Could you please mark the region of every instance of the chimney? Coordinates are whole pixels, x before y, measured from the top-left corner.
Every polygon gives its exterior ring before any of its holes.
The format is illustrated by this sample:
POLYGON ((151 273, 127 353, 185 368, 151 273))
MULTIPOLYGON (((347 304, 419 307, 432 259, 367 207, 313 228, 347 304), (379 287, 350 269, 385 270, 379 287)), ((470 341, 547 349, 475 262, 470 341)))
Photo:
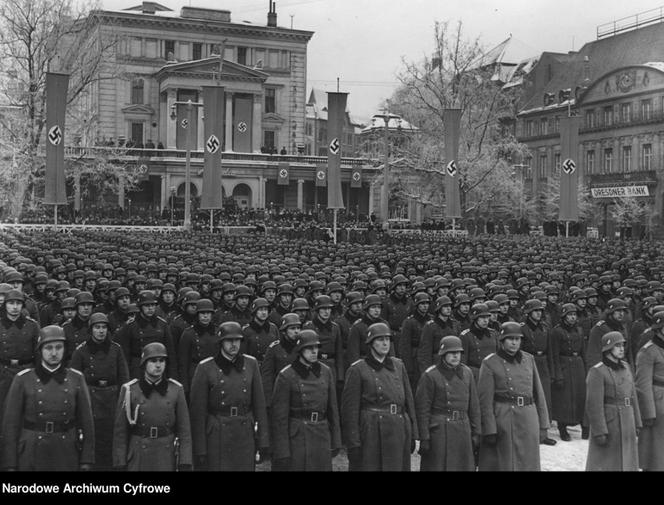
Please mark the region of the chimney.
POLYGON ((152 14, 152 15, 156 14, 156 6, 155 2, 143 1, 141 6, 143 15, 144 14, 152 14))
POLYGON ((276 2, 273 0, 269 0, 270 4, 268 15, 268 19, 267 24, 268 27, 277 27, 277 23, 276 2))

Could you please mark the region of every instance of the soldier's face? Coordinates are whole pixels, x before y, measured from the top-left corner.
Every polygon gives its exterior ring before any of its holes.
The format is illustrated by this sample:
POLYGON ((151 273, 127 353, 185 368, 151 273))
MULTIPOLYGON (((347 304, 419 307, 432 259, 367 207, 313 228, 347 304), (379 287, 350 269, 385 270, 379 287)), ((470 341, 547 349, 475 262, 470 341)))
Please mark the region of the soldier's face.
POLYGON ((493 312, 493 310, 490 314, 490 321, 492 322, 496 322, 498 319, 498 312, 493 312))
POLYGON ((508 337, 502 340, 501 346, 508 354, 513 355, 519 350, 521 343, 521 339, 520 335, 515 337, 508 337))
POLYGON ((437 289, 438 295, 439 296, 447 296, 449 291, 450 290, 446 287, 441 287, 437 289))
POLYGON ((211 295, 212 299, 216 300, 220 300, 222 297, 222 292, 220 289, 216 289, 211 291, 211 295))
POLYGON ((587 301, 585 298, 581 298, 576 301, 577 306, 583 309, 584 308, 587 306, 587 301))
POLYGON ((487 328, 490 320, 490 316, 479 316, 476 321, 476 323, 478 327, 483 329, 487 328))
POLYGON ((373 319, 378 319, 376 318, 380 317, 382 307, 379 305, 372 305, 367 309, 367 313, 369 317, 373 319))
POLYGON ((235 292, 233 291, 228 291, 223 294, 223 299, 226 304, 229 305, 233 304, 233 303, 235 299, 235 292))
POLYGON ((302 298, 305 296, 306 292, 306 288, 304 287, 296 287, 295 289, 295 293, 296 297, 301 298, 302 298))
POLYGON ((470 304, 466 303, 463 303, 459 305, 459 313, 463 314, 461 315, 466 315, 469 313, 470 309, 470 304))
POLYGON ((117 299, 117 305, 121 310, 126 311, 128 308, 130 304, 130 297, 126 295, 125 295, 118 298, 117 299))
POLYGON ((518 303, 518 299, 513 299, 513 298, 509 300, 509 306, 513 308, 517 307, 518 303))
POLYGON ((542 318, 542 310, 532 310, 530 314, 531 319, 537 322, 539 322, 542 318))
POLYGON ((299 325, 293 325, 286 328, 285 334, 287 338, 291 341, 297 340, 296 339, 299 334, 301 330, 301 326, 299 325))
POLYGON ((461 361, 461 351, 456 351, 454 352, 449 352, 444 355, 444 361, 451 367, 455 367, 459 365, 461 361))
POLYGON ((343 296, 341 292, 337 291, 334 292, 330 293, 329 297, 330 295, 331 300, 334 304, 338 304, 341 302, 342 296, 343 296))
POLYGON ((146 318, 150 318, 153 317, 156 311, 156 303, 147 303, 149 304, 145 304, 140 307, 141 312, 146 318))
POLYGON ((22 292, 23 288, 23 282, 21 281, 15 281, 10 283, 11 286, 12 284, 13 289, 16 289, 22 292))
POLYGON ((504 315, 508 313, 509 309, 509 303, 506 303, 499 305, 500 313, 502 313, 504 315))
POLYGON ((266 307, 262 307, 257 309, 255 315, 256 319, 262 322, 263 322, 267 319, 268 315, 268 308, 266 307))
POLYGON ((618 359, 623 359, 625 355, 625 349, 624 342, 622 342, 615 344, 615 346, 610 350, 610 354, 615 358, 618 359))
POLYGON ((403 296, 406 292, 407 287, 406 286, 406 285, 402 283, 400 284, 399 284, 394 287, 394 291, 397 296, 403 296))
POLYGON ((95 323, 92 327, 92 338, 97 342, 103 342, 106 338, 108 332, 108 328, 107 324, 103 323, 95 323))
POLYGON ((200 324, 205 325, 209 325, 212 320, 213 313, 209 311, 204 311, 206 312, 199 312, 198 315, 198 320, 200 324))
POLYGON ((43 361, 50 367, 54 367, 60 364, 63 358, 64 354, 64 342, 60 341, 56 341, 54 342, 49 342, 45 344, 41 347, 41 356, 43 361))
POLYGON ((565 323, 571 326, 577 323, 578 316, 576 312, 571 312, 565 315, 565 323))
POLYGON ((332 309, 329 307, 318 308, 318 313, 319 317, 322 321, 326 321, 330 318, 332 309))
POLYGON ((265 299, 267 299, 269 303, 273 302, 276 296, 276 290, 271 288, 265 290, 264 295, 265 299))
POLYGON ((236 305, 239 310, 243 311, 248 307, 249 303, 249 297, 245 296, 241 296, 236 298, 236 305))
POLYGON ((188 315, 192 316, 196 314, 196 303, 189 303, 185 305, 185 311, 188 315))
POLYGON ((5 306, 7 314, 11 318, 17 318, 20 314, 23 306, 22 302, 15 300, 11 300, 7 302, 6 301, 5 306))
POLYGON ((304 323, 307 317, 308 310, 298 310, 296 311, 294 311, 298 316, 301 322, 304 323))
POLYGON ((385 288, 379 288, 375 290, 374 289, 374 294, 376 294, 382 298, 385 298, 387 294, 387 292, 385 288))
POLYGON ((241 343, 241 339, 237 338, 235 339, 226 339, 222 341, 222 349, 226 355, 230 357, 231 359, 237 356, 239 352, 241 343))
POLYGON ((279 295, 279 301, 283 308, 284 307, 290 307, 292 300, 292 295, 289 293, 283 293, 279 295))
POLYGON ((420 314, 426 314, 428 311, 430 306, 430 302, 423 302, 419 304, 418 303, 417 308, 420 314))
POLYGON ((446 317, 450 317, 452 312, 452 309, 451 305, 445 305, 441 307, 439 312, 441 316, 446 317))
POLYGON ((598 299, 597 297, 593 296, 594 297, 590 297, 587 299, 587 303, 592 306, 593 306, 597 305, 598 299))
POLYGON ((625 311, 623 310, 615 310, 612 315, 613 319, 617 321, 617 322, 621 322, 624 320, 625 316, 625 311))
POLYGON ((93 308, 93 304, 89 303, 82 303, 77 305, 77 312, 80 318, 86 318, 90 316, 93 308))
POLYGON ((75 309, 64 309, 63 312, 63 316, 67 321, 72 319, 75 315, 76 313, 75 309))
POLYGON ((155 381, 162 377, 166 367, 166 359, 162 357, 155 357, 147 359, 145 366, 145 372, 149 379, 155 381))
POLYGON ((319 346, 315 345, 312 346, 308 346, 302 349, 301 353, 301 357, 305 362, 305 363, 310 365, 318 361, 319 346))
POLYGON ((358 302, 351 304, 349 307, 350 312, 354 314, 358 314, 361 310, 362 304, 361 302, 358 302))
POLYGON ((371 349, 380 357, 385 357, 389 353, 390 345, 390 336, 381 336, 383 337, 378 337, 374 339, 371 343, 371 349))

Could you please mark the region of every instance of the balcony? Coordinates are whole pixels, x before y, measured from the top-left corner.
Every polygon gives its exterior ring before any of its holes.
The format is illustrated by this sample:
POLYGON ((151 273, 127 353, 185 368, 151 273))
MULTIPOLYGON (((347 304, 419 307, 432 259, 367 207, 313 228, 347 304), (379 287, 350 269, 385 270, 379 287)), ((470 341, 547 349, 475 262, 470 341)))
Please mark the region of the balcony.
POLYGON ((588 174, 593 184, 606 184, 623 183, 628 182, 632 184, 653 185, 657 185, 657 177, 656 170, 642 170, 638 171, 606 173, 594 174, 588 174))
POLYGON ((528 142, 548 139, 552 139, 559 138, 560 134, 557 130, 556 132, 545 133, 547 134, 535 133, 522 135, 516 138, 520 142, 528 142))
POLYGON ((579 129, 579 133, 588 133, 605 131, 614 129, 618 129, 641 125, 654 124, 664 122, 664 111, 655 112, 651 111, 650 113, 634 112, 630 114, 627 118, 621 117, 615 118, 610 122, 606 123, 603 117, 591 126, 585 125, 579 129))

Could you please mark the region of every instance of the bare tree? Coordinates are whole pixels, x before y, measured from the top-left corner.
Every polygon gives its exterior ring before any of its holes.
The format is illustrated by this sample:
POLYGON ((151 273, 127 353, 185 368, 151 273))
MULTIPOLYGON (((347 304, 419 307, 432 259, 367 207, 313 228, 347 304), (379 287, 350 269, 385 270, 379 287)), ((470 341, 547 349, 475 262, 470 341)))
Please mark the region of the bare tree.
MULTIPOLYGON (((539 198, 540 204, 532 197, 528 199, 529 214, 538 222, 545 221, 558 221, 560 205, 560 173, 555 173, 549 177, 542 193, 534 198, 539 198)), ((579 180, 577 189, 578 201, 579 218, 584 219, 591 216, 595 210, 593 201, 590 195, 589 187, 579 180)))

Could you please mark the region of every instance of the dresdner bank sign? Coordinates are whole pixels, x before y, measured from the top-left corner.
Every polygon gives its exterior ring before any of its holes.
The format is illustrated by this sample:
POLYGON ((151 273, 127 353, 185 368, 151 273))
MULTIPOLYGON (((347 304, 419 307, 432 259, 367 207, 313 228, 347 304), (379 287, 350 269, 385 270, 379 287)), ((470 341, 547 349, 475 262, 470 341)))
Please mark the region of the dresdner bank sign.
POLYGON ((593 198, 610 198, 633 197, 646 197, 650 196, 649 193, 648 186, 644 185, 639 186, 606 187, 591 188, 591 193, 593 198))

